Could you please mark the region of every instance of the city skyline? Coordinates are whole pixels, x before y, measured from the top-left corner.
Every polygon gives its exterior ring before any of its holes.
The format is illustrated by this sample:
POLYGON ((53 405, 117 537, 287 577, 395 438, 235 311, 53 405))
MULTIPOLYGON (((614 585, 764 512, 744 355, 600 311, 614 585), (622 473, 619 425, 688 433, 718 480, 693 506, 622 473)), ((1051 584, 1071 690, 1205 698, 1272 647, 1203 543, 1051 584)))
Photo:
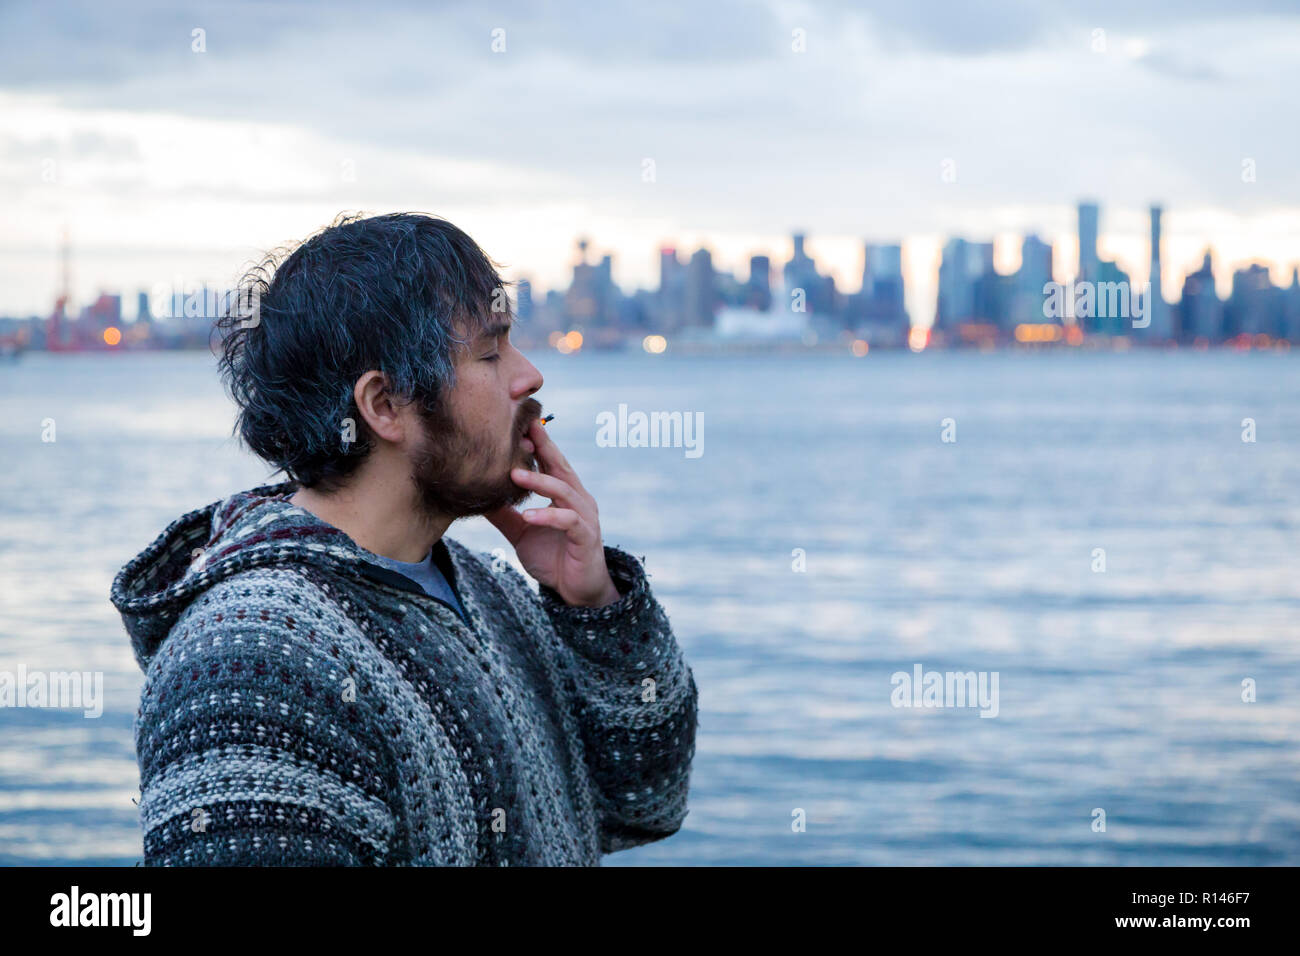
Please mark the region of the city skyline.
MULTIPOLYGON (((520 340, 535 343, 550 333, 550 344, 570 351, 569 336, 582 333, 600 347, 628 343, 650 335, 681 339, 798 338, 815 343, 819 335, 856 337, 856 345, 923 348, 930 344, 969 345, 1058 342, 1079 346, 1086 337, 1131 337, 1142 343, 1220 344, 1244 338, 1262 343, 1300 341, 1300 267, 1293 267, 1287 282, 1273 283, 1268 266, 1255 262, 1233 270, 1230 282, 1219 282, 1209 246, 1196 269, 1189 269, 1168 286, 1175 295, 1164 297, 1159 279, 1149 284, 1104 255, 1104 206, 1093 197, 1077 202, 1073 265, 1034 232, 1022 236, 1020 264, 1010 271, 999 268, 993 242, 951 237, 943 244, 934 307, 918 316, 908 309, 903 243, 864 243, 858 289, 842 289, 811 252, 804 233, 793 233, 788 260, 761 253, 751 256, 745 273, 716 267, 709 248, 660 247, 658 282, 649 288, 624 289, 615 279, 612 254, 594 254, 586 237, 576 240, 578 256, 568 285, 546 290, 525 276, 513 284, 520 340)), ((124 309, 122 293, 103 293, 79 307, 61 292, 47 318, 7 319, 0 326, 0 346, 45 348, 50 350, 195 346, 205 343, 203 321, 220 315, 230 287, 178 276, 135 293, 135 315, 124 309)), ((1164 207, 1148 206, 1148 277, 1164 273, 1164 207)), ((64 284, 73 272, 71 248, 65 243, 59 258, 64 284)))
MULTIPOLYGON (((1020 269, 1023 240, 1031 236, 1046 241, 1054 251, 1053 281, 1064 282, 1073 276, 1079 248, 1075 226, 1068 230, 1055 232, 1039 228, 927 235, 881 236, 872 239, 825 235, 812 231, 794 231, 737 256, 717 253, 718 246, 734 247, 734 243, 704 240, 661 240, 637 257, 652 262, 652 269, 633 270, 596 237, 576 235, 549 259, 558 265, 545 269, 522 266, 502 268, 502 276, 510 281, 526 280, 539 290, 566 289, 578 257, 577 249, 585 239, 595 256, 611 255, 613 280, 626 293, 656 287, 660 249, 708 249, 717 268, 745 280, 750 259, 766 254, 774 263, 794 255, 793 235, 804 235, 806 249, 834 279, 841 294, 862 291, 863 245, 901 245, 908 310, 924 324, 934 313, 944 246, 954 237, 992 246, 994 267, 1003 274, 1020 269)), ((1220 285, 1228 285, 1236 271, 1258 264, 1267 268, 1274 284, 1288 285, 1293 270, 1300 267, 1300 256, 1279 261, 1248 252, 1229 258, 1216 243, 1176 233, 1170 236, 1167 226, 1163 238, 1162 281, 1166 301, 1185 275, 1200 268, 1207 248, 1213 253, 1215 278, 1220 285)), ((225 276, 176 269, 143 282, 86 276, 74 235, 71 239, 73 304, 87 305, 103 293, 134 294, 133 289, 153 287, 177 274, 203 284, 230 285, 238 278, 238 266, 231 267, 225 276)), ((1138 284, 1148 281, 1149 227, 1144 221, 1142 228, 1118 233, 1101 228, 1096 235, 1099 258, 1113 262, 1138 284)), ((57 237, 47 252, 49 287, 37 307, 17 308, 0 300, 0 316, 17 317, 45 314, 59 293, 61 255, 57 237)), ((1131 225, 1135 214, 1131 210, 1115 211, 1100 203, 1106 220, 1117 219, 1131 225)), ((241 264, 260 257, 261 250, 250 249, 241 264)), ((1076 206, 1068 206, 1070 218, 1078 215, 1076 206)), ((0 287, 0 299, 8 291, 0 287)))

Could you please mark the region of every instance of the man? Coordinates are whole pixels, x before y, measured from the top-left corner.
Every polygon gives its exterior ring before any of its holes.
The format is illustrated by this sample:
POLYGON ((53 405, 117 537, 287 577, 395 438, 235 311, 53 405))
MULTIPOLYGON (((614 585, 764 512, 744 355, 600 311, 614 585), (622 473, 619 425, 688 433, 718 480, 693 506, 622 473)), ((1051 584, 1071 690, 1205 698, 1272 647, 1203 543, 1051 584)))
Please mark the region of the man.
POLYGON ((343 218, 288 254, 274 254, 248 275, 239 300, 257 309, 223 318, 221 372, 240 410, 236 428, 250 449, 290 477, 186 513, 119 573, 111 591, 147 677, 135 726, 146 865, 599 865, 600 855, 668 837, 683 824, 696 727, 697 687, 638 560, 602 542, 596 503, 539 420, 542 375, 509 341, 510 308, 495 266, 469 236, 445 220, 414 213, 343 218), (538 586, 537 594, 508 562, 466 548, 444 534, 456 518, 482 514, 500 530, 538 586), (533 491, 552 500, 548 508, 515 510, 533 491))

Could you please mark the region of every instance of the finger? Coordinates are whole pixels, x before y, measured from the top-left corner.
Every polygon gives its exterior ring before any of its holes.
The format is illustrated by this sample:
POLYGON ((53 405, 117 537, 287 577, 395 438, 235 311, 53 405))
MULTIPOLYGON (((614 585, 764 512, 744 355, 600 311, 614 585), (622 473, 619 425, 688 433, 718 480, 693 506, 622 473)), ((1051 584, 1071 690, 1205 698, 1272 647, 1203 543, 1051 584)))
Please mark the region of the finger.
POLYGON ((523 518, 528 524, 552 527, 565 532, 577 544, 588 544, 586 531, 588 526, 579 513, 571 509, 561 508, 545 508, 523 511, 523 518))
POLYGON ((587 514, 591 510, 588 501, 577 494, 568 483, 552 475, 516 468, 511 473, 512 480, 521 487, 527 488, 541 495, 551 498, 562 506, 587 514))
POLYGON ((570 485, 586 494, 586 490, 572 467, 548 432, 547 428, 540 424, 540 420, 534 420, 530 425, 528 436, 533 442, 537 449, 536 453, 546 472, 567 481, 570 485))
POLYGON ((514 507, 508 505, 486 514, 486 518, 499 530, 509 543, 513 546, 527 529, 528 524, 514 507))

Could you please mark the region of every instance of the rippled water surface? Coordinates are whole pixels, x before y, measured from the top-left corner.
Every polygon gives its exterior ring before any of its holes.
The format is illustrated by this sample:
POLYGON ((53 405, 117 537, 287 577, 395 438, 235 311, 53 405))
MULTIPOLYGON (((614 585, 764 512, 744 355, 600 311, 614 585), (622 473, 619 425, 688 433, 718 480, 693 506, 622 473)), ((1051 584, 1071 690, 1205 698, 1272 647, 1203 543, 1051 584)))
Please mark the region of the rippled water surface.
MULTIPOLYGON (((868 357, 718 358, 532 355, 548 382, 538 397, 558 418, 549 426, 600 505, 605 541, 643 556, 696 677, 702 698, 689 815, 681 833, 658 844, 605 857, 605 864, 1300 864, 1300 551, 1300 360, 1281 354, 872 354, 868 357), (894 708, 890 675, 914 669, 998 673, 998 716, 985 720, 975 708, 894 708), (703 412, 703 455, 690 459, 683 448, 597 447, 596 415, 627 410, 703 412), (1094 809, 1106 810, 1106 832, 1093 831, 1094 809), (1255 422, 1256 442, 1241 441, 1245 418, 1255 422), (940 440, 946 418, 957 441, 940 440), (1241 700, 1248 678, 1258 699, 1241 700)), ((0 669, 103 671, 103 716, 49 709, 0 708, 0 863, 134 864, 141 856, 132 720, 143 678, 107 592, 115 571, 178 515, 269 477, 229 436, 234 414, 205 353, 56 357, 31 354, 0 369, 0 669), (52 418, 56 441, 40 440, 52 418)), ((505 544, 491 524, 477 519, 455 524, 449 535, 486 551, 505 544)))

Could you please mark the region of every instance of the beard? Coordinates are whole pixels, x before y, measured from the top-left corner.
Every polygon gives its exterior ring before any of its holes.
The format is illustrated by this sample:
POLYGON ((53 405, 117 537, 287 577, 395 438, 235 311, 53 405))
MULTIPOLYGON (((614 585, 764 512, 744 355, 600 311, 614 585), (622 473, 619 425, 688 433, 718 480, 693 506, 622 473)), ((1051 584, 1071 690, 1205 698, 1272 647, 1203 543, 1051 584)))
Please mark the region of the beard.
POLYGON ((516 466, 537 471, 535 455, 522 449, 523 428, 540 415, 542 404, 530 397, 521 404, 511 435, 508 459, 504 461, 498 435, 474 436, 465 432, 442 405, 433 411, 421 410, 424 432, 422 446, 411 455, 412 479, 416 486, 421 507, 427 515, 457 518, 486 514, 506 506, 515 506, 527 499, 533 492, 514 484, 509 471, 516 466))

